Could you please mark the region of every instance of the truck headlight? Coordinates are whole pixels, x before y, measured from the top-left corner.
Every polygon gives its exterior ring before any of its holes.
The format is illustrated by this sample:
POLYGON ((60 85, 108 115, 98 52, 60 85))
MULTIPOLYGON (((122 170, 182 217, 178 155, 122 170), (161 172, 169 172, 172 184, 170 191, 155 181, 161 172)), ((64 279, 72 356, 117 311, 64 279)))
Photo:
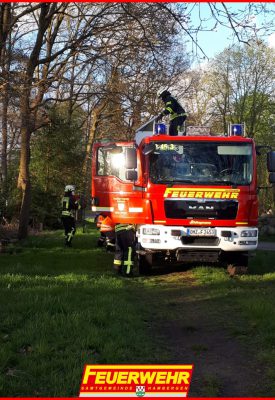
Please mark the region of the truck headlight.
POLYGON ((160 230, 156 228, 151 228, 147 227, 149 228, 143 228, 143 234, 146 235, 160 235, 160 230))
POLYGON ((244 230, 242 231, 240 236, 243 237, 257 237, 257 230, 244 230))

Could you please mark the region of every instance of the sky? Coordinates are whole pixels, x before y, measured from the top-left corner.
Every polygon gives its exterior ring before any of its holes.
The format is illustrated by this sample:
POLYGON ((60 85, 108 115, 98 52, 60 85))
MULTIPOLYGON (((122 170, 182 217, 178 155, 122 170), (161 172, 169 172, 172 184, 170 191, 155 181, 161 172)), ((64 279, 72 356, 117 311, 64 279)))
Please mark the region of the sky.
MULTIPOLYGON (((217 26, 213 31, 200 31, 196 37, 199 45, 203 50, 207 57, 211 58, 232 44, 237 42, 236 36, 232 35, 232 29, 221 26, 217 26)), ((200 18, 198 9, 194 8, 191 14, 191 18, 190 22, 195 26, 199 24, 202 18, 204 20, 203 25, 210 30, 214 27, 214 20, 211 16, 209 7, 207 3, 202 3, 199 5, 200 9, 200 18)), ((265 25, 264 14, 261 13, 256 16, 250 15, 250 24, 254 24, 255 28, 259 28, 263 25, 265 25)), ((244 7, 249 3, 227 3, 227 5, 234 13, 244 9, 244 7)), ((275 48, 275 32, 270 31, 264 38, 271 47, 275 48)), ((189 41, 187 45, 187 49, 202 58, 200 61, 207 60, 203 58, 203 54, 189 41)), ((270 6, 275 14, 275 3, 271 3, 270 6)), ((272 20, 272 15, 268 15, 268 19, 272 20)))

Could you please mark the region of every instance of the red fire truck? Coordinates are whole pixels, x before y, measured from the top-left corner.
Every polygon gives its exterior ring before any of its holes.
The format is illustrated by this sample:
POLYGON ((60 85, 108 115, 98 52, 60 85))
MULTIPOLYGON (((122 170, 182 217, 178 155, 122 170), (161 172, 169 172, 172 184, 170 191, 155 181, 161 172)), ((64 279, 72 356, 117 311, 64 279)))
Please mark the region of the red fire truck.
MULTIPOLYGON (((136 223, 137 248, 139 269, 142 274, 149 271, 154 263, 212 262, 247 267, 249 254, 257 249, 258 239, 258 209, 256 159, 256 147, 252 138, 232 134, 212 136, 197 128, 187 130, 186 136, 148 135, 140 131, 134 142, 106 142, 96 143, 93 148, 92 181, 92 211, 111 216, 115 223, 136 223)), ((270 182, 275 182, 275 152, 268 152, 268 168, 270 172, 270 182)))

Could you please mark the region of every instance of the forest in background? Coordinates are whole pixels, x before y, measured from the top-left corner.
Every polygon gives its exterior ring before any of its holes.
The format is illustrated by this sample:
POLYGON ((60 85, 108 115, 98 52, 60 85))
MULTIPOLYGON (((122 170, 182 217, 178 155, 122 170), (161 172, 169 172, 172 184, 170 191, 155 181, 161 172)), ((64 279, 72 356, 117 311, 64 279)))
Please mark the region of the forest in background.
MULTIPOLYGON (((188 112, 188 125, 208 125, 214 133, 226 132, 229 122, 245 122, 248 136, 253 137, 257 144, 275 146, 274 132, 275 128, 275 69, 275 51, 268 46, 248 20, 249 13, 270 13, 262 3, 255 5, 249 3, 245 12, 238 16, 230 12, 225 4, 208 3, 217 24, 221 23, 221 13, 238 39, 238 43, 227 48, 210 60, 194 67, 193 54, 188 53, 186 43, 191 40, 196 48, 204 53, 196 39, 196 30, 203 30, 203 26, 189 27, 190 11, 188 3, 0 3, 0 140, 1 154, 0 177, 0 210, 3 223, 18 222, 18 238, 27 237, 29 223, 52 228, 57 227, 60 211, 60 201, 65 184, 75 184, 84 201, 89 204, 91 152, 92 143, 100 138, 133 139, 136 129, 161 110, 163 105, 157 99, 156 93, 160 86, 169 86, 188 112)), ((275 208, 272 190, 260 189, 260 213, 275 208)), ((268 177, 265 168, 265 158, 263 153, 259 158, 259 186, 268 186, 268 177)), ((273 28, 266 25, 266 30, 273 28)))

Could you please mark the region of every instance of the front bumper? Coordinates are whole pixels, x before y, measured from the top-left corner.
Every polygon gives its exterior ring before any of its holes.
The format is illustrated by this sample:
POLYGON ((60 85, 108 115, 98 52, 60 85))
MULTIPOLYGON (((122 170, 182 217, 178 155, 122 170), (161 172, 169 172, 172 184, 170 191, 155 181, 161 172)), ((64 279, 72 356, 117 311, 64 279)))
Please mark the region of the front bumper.
POLYGON ((190 236, 188 233, 188 227, 176 226, 150 225, 139 225, 137 231, 137 237, 140 244, 144 249, 160 251, 166 250, 189 249, 203 249, 229 251, 252 251, 256 249, 258 245, 258 231, 257 227, 213 227, 216 233, 212 236, 190 236), (241 236, 246 232, 251 232, 257 236, 241 236))

